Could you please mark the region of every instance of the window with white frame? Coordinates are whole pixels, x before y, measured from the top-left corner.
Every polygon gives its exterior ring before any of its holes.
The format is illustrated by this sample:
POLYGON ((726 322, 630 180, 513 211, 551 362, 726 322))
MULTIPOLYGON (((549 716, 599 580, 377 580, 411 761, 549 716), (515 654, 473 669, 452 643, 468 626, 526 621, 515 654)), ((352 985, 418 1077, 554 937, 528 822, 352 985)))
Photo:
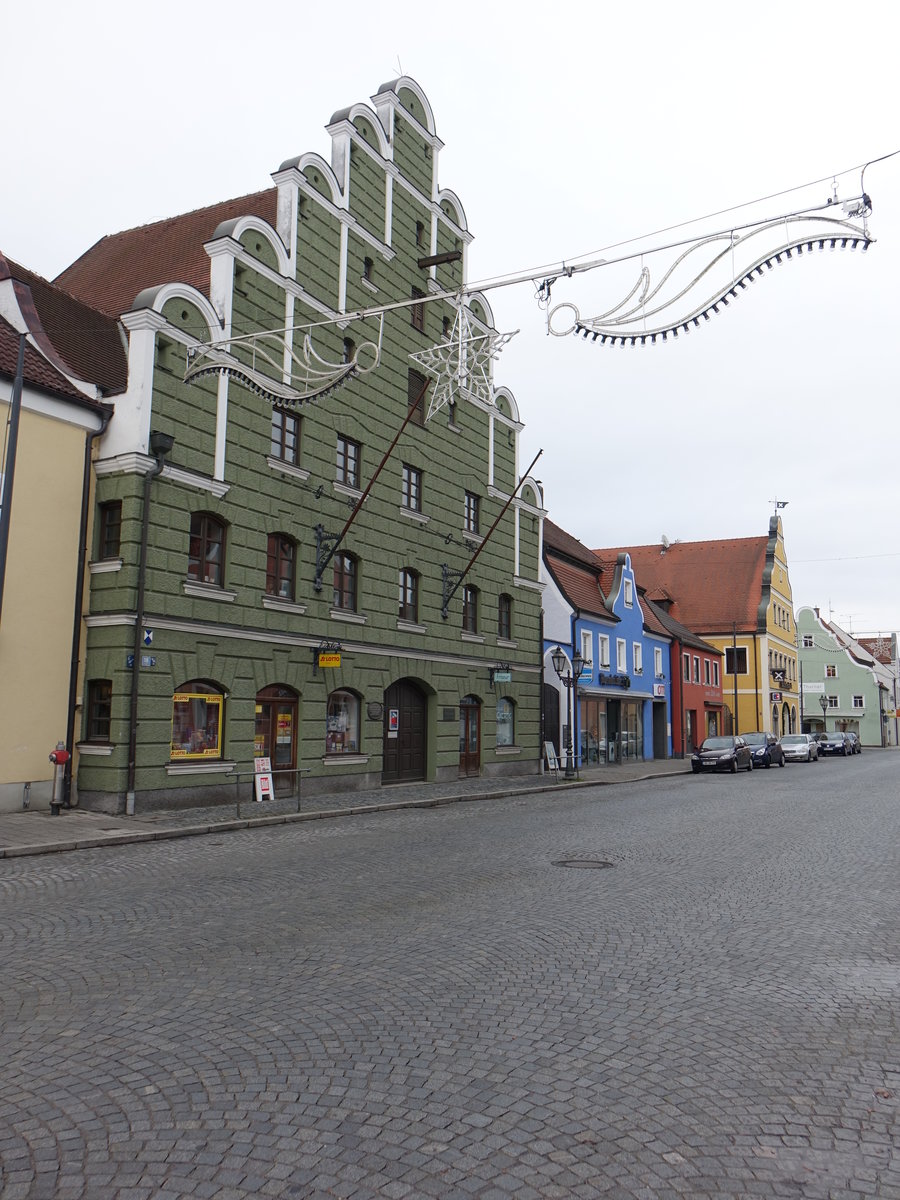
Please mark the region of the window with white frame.
POLYGON ((663 675, 663 652, 662 647, 654 647, 654 673, 657 678, 661 678, 663 675))
POLYGON ((642 644, 636 641, 633 645, 633 669, 635 674, 642 674, 643 669, 642 664, 642 644))
POLYGON ((839 707, 839 697, 836 695, 827 695, 828 707, 832 709, 835 709, 839 707))
POLYGON ((623 639, 617 639, 617 671, 620 673, 627 673, 627 652, 626 641, 623 639))
POLYGON ((853 695, 852 702, 853 708, 858 709, 863 709, 865 706, 864 697, 861 695, 853 695))
POLYGON ((711 685, 711 664, 709 658, 704 658, 703 662, 704 668, 704 683, 707 687, 711 685))
POLYGON ((604 670, 608 670, 610 665, 610 640, 608 636, 604 635, 598 635, 598 649, 599 669, 604 670))
POLYGON ((581 630, 581 652, 585 667, 589 672, 591 668, 593 660, 592 645, 592 635, 590 630, 581 630))
POLYGON ((626 607, 631 608, 633 605, 633 582, 629 579, 625 579, 624 584, 624 602, 626 607))
POLYGON ((813 648, 814 644, 814 640, 813 635, 804 634, 802 640, 802 644, 804 648, 813 648))
POLYGON ((719 687, 720 683, 720 668, 718 660, 713 660, 712 666, 713 670, 713 687, 719 687))
POLYGON ((699 656, 695 655, 693 658, 693 682, 699 684, 701 680, 701 667, 700 665, 701 661, 699 656))
POLYGON ((838 673, 836 664, 826 664, 825 669, 825 678, 837 678, 838 673))

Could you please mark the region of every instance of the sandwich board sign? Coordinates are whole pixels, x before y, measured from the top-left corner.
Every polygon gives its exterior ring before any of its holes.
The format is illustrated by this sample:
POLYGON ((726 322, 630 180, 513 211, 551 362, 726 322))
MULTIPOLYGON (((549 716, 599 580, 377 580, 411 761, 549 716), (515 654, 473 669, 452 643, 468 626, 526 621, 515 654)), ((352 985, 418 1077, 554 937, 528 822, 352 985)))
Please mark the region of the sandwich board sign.
POLYGON ((270 759, 266 757, 254 758, 254 798, 256 802, 273 799, 273 790, 270 759))

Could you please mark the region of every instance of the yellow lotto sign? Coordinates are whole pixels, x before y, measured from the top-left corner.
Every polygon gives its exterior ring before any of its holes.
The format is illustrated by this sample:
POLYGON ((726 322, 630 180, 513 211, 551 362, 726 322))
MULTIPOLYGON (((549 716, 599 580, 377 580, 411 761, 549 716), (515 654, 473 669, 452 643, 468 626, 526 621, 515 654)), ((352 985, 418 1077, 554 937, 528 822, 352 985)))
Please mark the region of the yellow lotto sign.
POLYGON ((321 668, 339 668, 341 665, 341 656, 340 652, 335 652, 320 652, 318 658, 318 666, 321 668))

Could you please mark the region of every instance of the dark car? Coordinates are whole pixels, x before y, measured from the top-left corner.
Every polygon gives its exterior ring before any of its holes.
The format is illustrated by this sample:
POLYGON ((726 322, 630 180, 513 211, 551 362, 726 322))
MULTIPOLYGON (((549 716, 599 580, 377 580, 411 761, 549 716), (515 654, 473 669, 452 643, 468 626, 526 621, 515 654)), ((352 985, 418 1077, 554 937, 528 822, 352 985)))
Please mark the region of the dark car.
POLYGON ((853 754, 852 744, 847 734, 841 731, 833 731, 819 741, 819 755, 837 755, 848 756, 853 754))
POLYGON ((727 770, 735 773, 739 768, 753 770, 752 752, 742 736, 716 736, 705 739, 699 749, 693 752, 691 761, 693 773, 699 773, 704 770, 727 770))
POLYGON ((785 754, 780 741, 774 734, 762 732, 749 732, 742 736, 749 746, 752 754, 754 767, 764 767, 769 768, 774 762, 783 768, 785 764, 785 754))
POLYGON ((860 754, 862 749, 861 742, 858 734, 854 731, 847 731, 846 736, 851 740, 852 750, 853 754, 860 754))

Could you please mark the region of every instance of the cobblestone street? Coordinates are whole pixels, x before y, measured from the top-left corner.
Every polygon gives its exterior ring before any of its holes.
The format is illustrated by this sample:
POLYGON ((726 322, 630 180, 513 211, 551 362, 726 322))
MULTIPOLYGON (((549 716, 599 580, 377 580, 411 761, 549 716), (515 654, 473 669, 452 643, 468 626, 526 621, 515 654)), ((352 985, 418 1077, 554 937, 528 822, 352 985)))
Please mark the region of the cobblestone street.
POLYGON ((543 1197, 900 1199, 900 757, 869 750, 858 758, 731 776, 676 777, 250 829, 0 861, 0 1197, 4 1200, 172 1200, 179 1197, 539 1199, 543 1197))

